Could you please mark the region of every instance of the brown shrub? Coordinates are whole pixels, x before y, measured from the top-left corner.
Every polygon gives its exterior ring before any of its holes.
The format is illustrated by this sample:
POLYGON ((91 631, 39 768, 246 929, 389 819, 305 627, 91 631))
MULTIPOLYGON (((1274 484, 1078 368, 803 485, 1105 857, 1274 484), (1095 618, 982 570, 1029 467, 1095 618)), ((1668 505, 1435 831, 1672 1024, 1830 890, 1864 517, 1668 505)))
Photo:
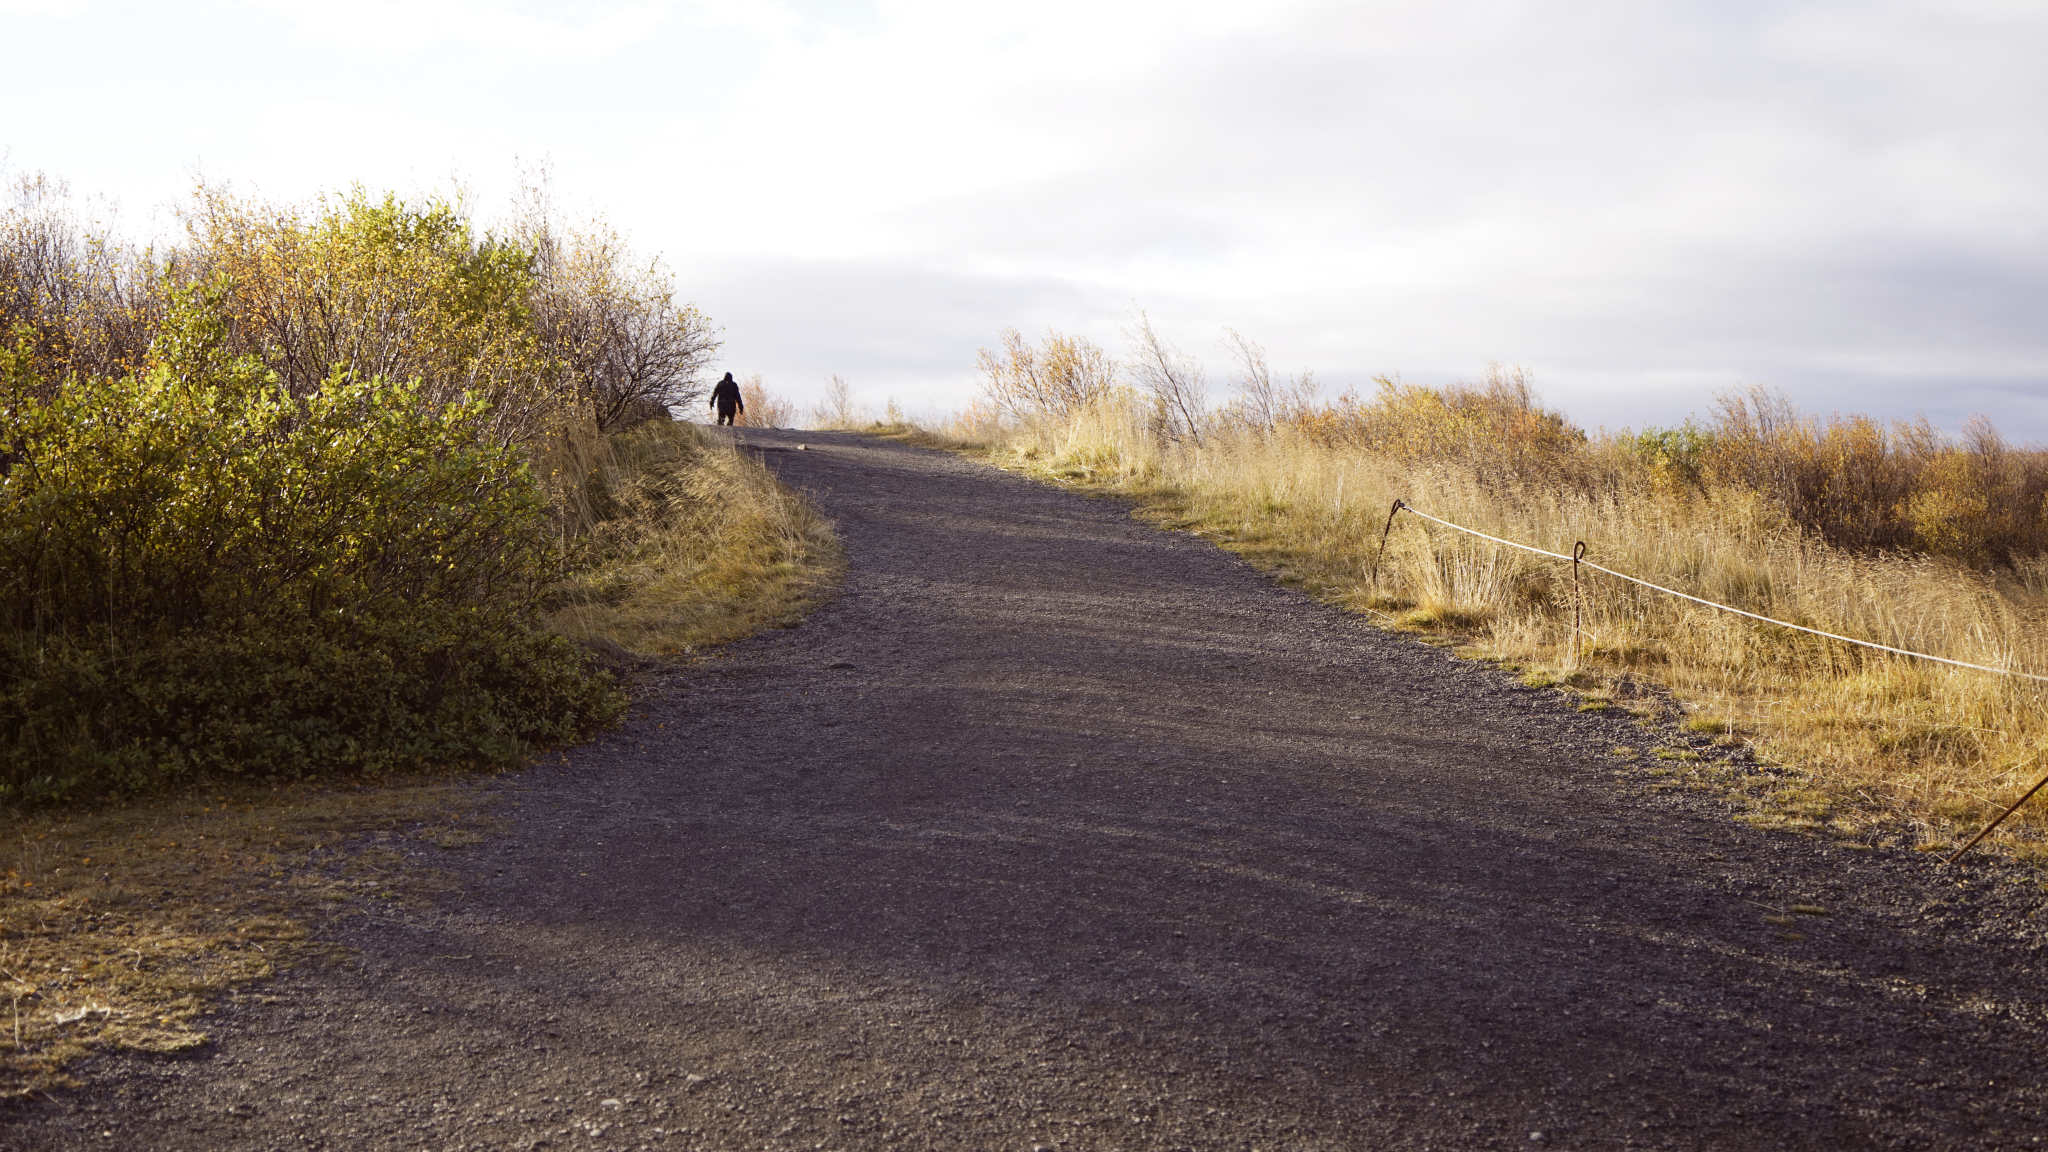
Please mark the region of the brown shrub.
POLYGON ((1783 395, 1756 388, 1720 397, 1716 419, 1702 445, 1702 471, 1709 487, 1753 489, 1784 507, 1794 522, 1832 545, 1860 552, 1925 552, 1979 567, 2006 567, 2048 550, 2048 451, 2009 446, 1986 417, 1972 416, 1958 439, 1944 435, 1925 419, 1883 425, 1867 416, 1835 414, 1825 418, 1797 412, 1783 395))
POLYGON ((982 391, 988 402, 999 411, 1023 419, 1065 419, 1106 394, 1115 386, 1117 366, 1099 347, 1082 338, 1065 336, 1049 329, 1040 347, 1033 348, 1015 328, 1004 328, 999 335, 1004 347, 1000 354, 984 347, 977 352, 977 366, 983 374, 982 391))
POLYGON ((1561 413, 1542 406, 1525 369, 1492 364, 1479 385, 1455 384, 1441 388, 1407 384, 1397 377, 1377 376, 1378 393, 1368 401, 1349 393, 1327 405, 1297 409, 1288 421, 1295 430, 1326 446, 1343 446, 1414 464, 1458 464, 1499 480, 1570 482, 1575 488, 1608 478, 1600 455, 1587 452, 1588 436, 1561 413))
POLYGON ((793 426, 799 418, 799 408, 795 402, 768 391, 760 374, 755 372, 740 383, 742 409, 735 422, 742 427, 784 428, 793 426))

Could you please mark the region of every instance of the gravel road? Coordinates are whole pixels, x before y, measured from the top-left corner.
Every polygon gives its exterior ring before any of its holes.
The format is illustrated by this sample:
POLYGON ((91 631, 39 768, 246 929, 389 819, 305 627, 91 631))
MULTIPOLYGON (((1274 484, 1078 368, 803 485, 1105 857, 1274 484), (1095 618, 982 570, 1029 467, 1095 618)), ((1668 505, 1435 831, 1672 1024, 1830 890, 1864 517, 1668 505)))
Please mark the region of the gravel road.
POLYGON ((1927 859, 1748 829, 1709 797, 1656 791, 1606 752, 1656 741, 1623 715, 1571 713, 1554 696, 1311 602, 1202 541, 1140 525, 1126 511, 941 454, 839 434, 745 431, 747 439, 838 522, 852 564, 844 594, 806 623, 656 676, 625 727, 515 781, 511 833, 461 854, 475 882, 440 906, 345 926, 352 966, 302 970, 224 1009, 203 1054, 98 1065, 93 1086, 12 1115, 0 1128, 7 1149, 1030 1149, 2031 1148, 2048 1144, 2039 886, 1984 866, 1944 875, 1927 859))

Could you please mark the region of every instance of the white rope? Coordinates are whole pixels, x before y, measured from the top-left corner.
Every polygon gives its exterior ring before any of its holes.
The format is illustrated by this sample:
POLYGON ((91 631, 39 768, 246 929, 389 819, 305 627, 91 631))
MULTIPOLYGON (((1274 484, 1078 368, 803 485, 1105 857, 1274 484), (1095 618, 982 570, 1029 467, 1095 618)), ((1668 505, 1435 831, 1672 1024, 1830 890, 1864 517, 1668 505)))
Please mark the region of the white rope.
MULTIPOLYGON (((1912 658, 1931 661, 1966 669, 2048 683, 2048 676, 2027 673, 1970 663, 1865 641, 1778 620, 1654 584, 1581 558, 1576 562, 1626 581, 1712 608, 1769 624, 1851 644, 1912 658)), ((1507 546, 1569 562, 1573 562, 1573 557, 1490 535, 1433 516, 1413 508, 1403 501, 1401 509, 1449 528, 1507 546)))
POLYGON ((1499 544, 1570 562, 1571 556, 1492 536, 1424 513, 1408 505, 1403 501, 1400 509, 1456 530, 1480 537, 1499 544))

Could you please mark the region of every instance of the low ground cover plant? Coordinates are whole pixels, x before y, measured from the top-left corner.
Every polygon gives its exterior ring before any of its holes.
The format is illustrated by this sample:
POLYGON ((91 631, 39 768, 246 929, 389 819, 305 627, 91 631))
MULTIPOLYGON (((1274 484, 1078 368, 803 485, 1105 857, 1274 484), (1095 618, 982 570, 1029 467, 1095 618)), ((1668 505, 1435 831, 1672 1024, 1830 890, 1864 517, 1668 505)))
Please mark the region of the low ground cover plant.
POLYGON ((474 788, 472 776, 438 778, 414 774, 371 789, 320 782, 285 785, 244 783, 91 806, 43 806, 18 815, 0 852, 0 991, 7 1014, 0 1026, 0 1101, 76 1084, 75 1061, 93 1052, 185 1052, 208 1044, 211 1015, 222 996, 266 996, 262 982, 301 963, 346 960, 316 929, 335 920, 419 900, 463 881, 463 848, 494 830, 496 797, 474 788))

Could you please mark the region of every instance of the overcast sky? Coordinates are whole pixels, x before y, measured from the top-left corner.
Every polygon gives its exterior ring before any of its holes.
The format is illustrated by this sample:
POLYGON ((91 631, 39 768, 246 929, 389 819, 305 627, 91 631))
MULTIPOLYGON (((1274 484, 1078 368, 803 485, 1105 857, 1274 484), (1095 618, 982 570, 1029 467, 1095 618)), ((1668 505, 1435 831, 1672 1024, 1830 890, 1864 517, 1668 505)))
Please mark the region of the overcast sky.
POLYGON ((8 63, 0 78, 0 148, 12 173, 41 170, 117 200, 130 231, 145 232, 198 174, 287 200, 356 182, 404 190, 466 184, 486 214, 508 199, 520 163, 547 162, 559 197, 609 213, 725 331, 725 367, 806 400, 835 372, 871 402, 950 410, 972 396, 974 352, 1004 326, 1078 332, 1112 348, 1133 306, 1226 378, 1217 339, 1226 324, 1263 343, 1277 369, 1310 368, 1337 390, 1388 372, 1427 384, 1478 377, 1489 359, 1528 366, 1545 396, 1588 427, 1676 423, 1731 386, 1765 382, 1809 409, 1929 416, 1949 428, 1982 411, 2015 439, 2048 441, 2048 12, 2041 0, 1976 0, 1225 3, 1038 0, 997 6, 937 0, 568 4, 385 0, 117 4, 78 0, 0 0, 8 63))

